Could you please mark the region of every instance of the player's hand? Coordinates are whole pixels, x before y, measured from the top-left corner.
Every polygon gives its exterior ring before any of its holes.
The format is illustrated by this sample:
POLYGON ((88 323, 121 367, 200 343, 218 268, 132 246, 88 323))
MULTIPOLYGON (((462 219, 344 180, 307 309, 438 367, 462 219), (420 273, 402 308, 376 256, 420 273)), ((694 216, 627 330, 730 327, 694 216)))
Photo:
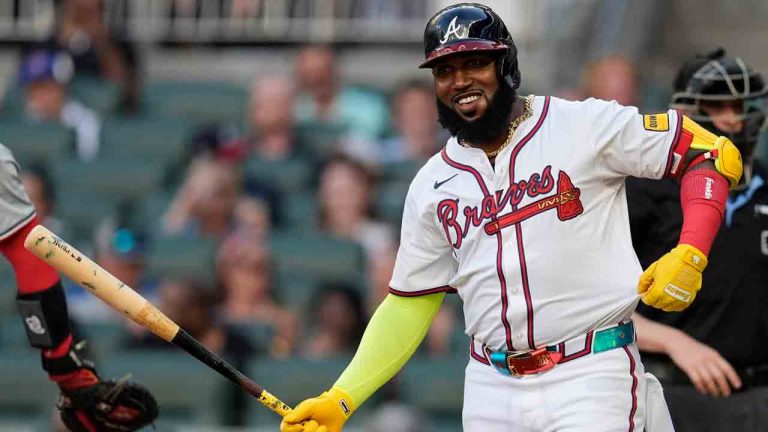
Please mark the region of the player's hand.
POLYGON ((692 245, 680 244, 652 264, 643 272, 638 283, 638 291, 641 295, 641 300, 647 305, 666 311, 681 311, 692 303, 702 283, 702 273, 707 264, 707 257, 699 250, 692 245))
POLYGON ((738 375, 730 363, 714 349, 698 341, 681 331, 675 331, 673 339, 667 341, 667 353, 672 360, 688 377, 700 393, 713 396, 730 396, 732 389, 739 389, 742 383, 738 375))
POLYGON ((351 398, 341 389, 335 387, 314 398, 308 399, 302 402, 289 414, 284 417, 281 426, 281 432, 340 432, 354 409, 351 398))

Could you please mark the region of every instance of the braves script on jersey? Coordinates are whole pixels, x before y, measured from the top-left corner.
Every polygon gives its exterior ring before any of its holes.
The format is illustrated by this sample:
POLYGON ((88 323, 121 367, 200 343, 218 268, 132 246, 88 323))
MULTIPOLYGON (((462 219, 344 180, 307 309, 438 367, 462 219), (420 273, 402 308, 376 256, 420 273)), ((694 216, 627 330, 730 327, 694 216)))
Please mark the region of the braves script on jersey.
POLYGON ((625 176, 660 178, 670 169, 672 145, 679 135, 681 117, 675 111, 655 115, 655 120, 639 114, 637 109, 595 99, 573 103, 556 98, 535 97, 533 116, 522 124, 514 134, 513 142, 497 156, 494 168, 481 149, 461 147, 453 137, 439 154, 432 157, 413 180, 406 200, 400 249, 390 287, 393 294, 409 296, 456 290, 464 302, 466 333, 493 350, 526 350, 565 341, 593 329, 629 318, 638 300, 636 285, 641 269, 631 244, 624 185, 625 176))

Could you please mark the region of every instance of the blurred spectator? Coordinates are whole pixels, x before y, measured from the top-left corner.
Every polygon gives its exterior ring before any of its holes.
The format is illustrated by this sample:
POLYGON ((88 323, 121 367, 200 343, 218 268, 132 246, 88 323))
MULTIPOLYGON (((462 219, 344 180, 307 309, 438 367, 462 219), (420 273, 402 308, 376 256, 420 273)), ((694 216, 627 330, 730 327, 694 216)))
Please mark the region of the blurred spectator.
MULTIPOLYGON (((250 340, 233 329, 215 318, 215 290, 191 280, 177 280, 173 279, 164 281, 158 288, 159 300, 158 307, 172 320, 211 351, 224 357, 234 364, 241 366, 245 364, 250 357, 260 351, 260 347, 254 347, 250 340)), ((129 348, 174 348, 171 344, 145 330, 142 334, 128 342, 129 348)))
POLYGON ((583 75, 583 87, 587 97, 592 97, 609 101, 614 100, 623 106, 637 106, 639 86, 636 65, 628 59, 620 55, 616 54, 597 59, 586 66, 583 75))
POLYGON ((271 211, 267 202, 257 197, 243 196, 237 202, 234 212, 234 221, 237 232, 247 238, 260 239, 265 239, 269 235, 272 226, 271 217, 271 211))
POLYGON ((373 179, 371 174, 364 165, 350 158, 343 156, 336 156, 325 165, 320 175, 319 183, 319 206, 320 228, 324 231, 358 243, 364 248, 368 257, 373 258, 380 252, 394 249, 394 235, 391 227, 374 219, 372 210, 373 206, 372 199, 373 179))
POLYGON ((300 124, 315 128, 338 128, 341 149, 361 159, 367 160, 375 157, 373 143, 386 133, 389 121, 387 107, 384 98, 372 92, 342 84, 338 73, 335 53, 331 47, 322 45, 313 45, 302 48, 296 60, 296 77, 299 87, 299 95, 295 107, 296 118, 300 124))
POLYGON ((373 293, 387 292, 394 261, 393 257, 396 251, 395 236, 392 227, 374 219, 372 198, 373 178, 363 165, 345 156, 338 156, 328 161, 320 175, 318 199, 319 205, 319 226, 322 231, 358 243, 365 251, 368 264, 368 277, 372 284, 373 293))
MULTIPOLYGON (((154 303, 157 286, 148 276, 145 263, 146 245, 146 238, 143 232, 112 218, 107 218, 97 226, 94 236, 94 261, 117 278, 149 300, 154 303)), ((78 286, 68 286, 68 295, 70 308, 74 316, 83 321, 115 320, 121 317, 100 300, 78 286)), ((130 322, 127 329, 131 332, 137 332, 139 327, 130 322)))
POLYGON ((63 238, 70 238, 67 234, 67 229, 63 221, 54 216, 56 196, 52 180, 47 170, 42 165, 34 164, 25 168, 22 173, 22 179, 24 188, 33 205, 41 223, 63 238))
POLYGON ((26 116, 34 121, 46 121, 57 122, 73 129, 76 134, 76 153, 81 160, 88 161, 95 158, 99 149, 99 138, 101 126, 101 121, 97 113, 71 97, 68 93, 68 86, 73 75, 73 66, 72 59, 65 51, 38 50, 27 53, 22 60, 19 72, 19 80, 24 90, 24 103, 26 116))
POLYGON ((315 295, 311 302, 312 308, 310 312, 312 319, 311 327, 312 331, 306 343, 302 344, 306 356, 318 358, 325 358, 343 355, 350 355, 354 353, 360 341, 367 322, 363 302, 359 293, 350 287, 341 285, 328 285, 321 288, 315 295))
POLYGON ((273 277, 269 252, 260 239, 251 238, 241 234, 231 236, 222 243, 218 256, 217 269, 223 300, 221 307, 221 313, 226 321, 232 323, 262 323, 274 326, 275 333, 269 350, 275 355, 285 355, 292 352, 299 325, 298 319, 293 313, 279 305, 274 297, 273 284, 273 277))
POLYGON ((134 111, 137 107, 139 81, 133 47, 119 38, 112 29, 108 29, 104 21, 104 0, 61 0, 55 36, 51 43, 67 51, 74 58, 74 71, 77 76, 94 76, 117 83, 121 89, 121 108, 129 112, 134 111))
POLYGON ((223 238, 233 229, 233 212, 242 187, 239 174, 230 164, 204 157, 200 157, 192 162, 189 167, 182 185, 177 192, 164 219, 164 229, 167 234, 223 238))
POLYGON ((417 81, 410 81, 401 85, 397 90, 392 103, 393 121, 395 136, 382 141, 380 162, 385 164, 409 161, 418 161, 423 162, 436 153, 444 143, 447 137, 442 134, 437 119, 437 111, 435 103, 435 98, 431 85, 417 81))
MULTIPOLYGON (((295 156, 300 149, 296 141, 293 108, 295 96, 294 87, 289 79, 277 76, 258 77, 251 87, 248 122, 248 130, 245 136, 232 140, 224 140, 218 143, 216 151, 217 156, 230 161, 239 162, 252 155, 264 160, 284 160, 295 156)), ((220 135, 226 138, 226 134, 220 135)))
MULTIPOLYGON (((194 280, 178 279, 165 280, 160 286, 158 307, 171 319, 209 350, 221 356, 238 369, 242 370, 254 356, 265 351, 264 347, 260 346, 237 329, 216 317, 216 291, 211 287, 203 285, 194 280)), ((223 404, 229 408, 224 423, 232 425, 243 425, 248 400, 247 395, 235 387, 228 387, 223 397, 223 404)), ((142 328, 140 333, 127 341, 126 347, 132 349, 176 349, 173 345, 142 328)))

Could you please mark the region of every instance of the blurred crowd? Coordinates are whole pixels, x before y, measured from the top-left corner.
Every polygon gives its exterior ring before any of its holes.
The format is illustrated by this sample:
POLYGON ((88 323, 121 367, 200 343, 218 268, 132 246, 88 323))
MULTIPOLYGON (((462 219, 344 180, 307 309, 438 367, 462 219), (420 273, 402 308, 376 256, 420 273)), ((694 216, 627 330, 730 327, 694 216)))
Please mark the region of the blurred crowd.
MULTIPOLYGON (((44 224, 87 252, 102 266, 145 296, 208 348, 241 365, 257 356, 329 358, 353 354, 375 305, 386 295, 399 239, 400 216, 409 181, 421 165, 441 148, 448 136, 438 123, 431 82, 408 78, 385 93, 341 80, 333 45, 307 45, 297 51, 293 70, 281 75, 258 75, 244 93, 243 116, 215 121, 194 120, 192 131, 176 159, 163 162, 163 180, 152 193, 163 198, 152 218, 142 211, 145 197, 137 197, 83 232, 78 221, 61 214, 54 160, 27 160, 24 166, 24 184, 44 224), (197 264, 208 277, 152 272, 150 258, 160 240, 213 246, 213 262, 197 264), (318 267, 338 265, 343 269, 350 262, 334 262, 332 246, 345 247, 359 255, 363 271, 341 276, 325 267, 316 274, 300 274, 312 264, 291 265, 289 255, 295 251, 304 260, 318 259, 318 267), (309 244, 317 239, 333 241, 315 249, 309 244), (295 239, 291 249, 284 238, 295 239)), ((141 64, 133 47, 114 36, 103 23, 99 0, 62 0, 57 30, 48 41, 24 47, 16 80, 5 93, 0 120, 61 125, 75 134, 68 157, 85 164, 107 159, 104 123, 154 119, 143 98, 141 64), (79 98, 72 85, 85 81, 114 90, 115 102, 109 109, 79 98)), ((611 55, 591 62, 583 72, 582 86, 558 94, 567 98, 599 97, 634 106, 642 101, 642 86, 634 63, 619 55, 611 55)), ((126 320, 72 283, 67 286, 72 315, 78 324, 113 322, 123 326, 121 349, 167 349, 172 346, 126 320)), ((427 356, 465 355, 459 302, 452 301, 439 314, 419 354, 427 356)), ((376 14, 385 9, 408 15, 407 2, 358 2, 360 14, 376 14)), ((262 1, 235 1, 240 14, 256 13, 262 1)), ((181 12, 197 3, 178 0, 175 5, 181 12)), ((14 150, 13 144, 0 135, 0 141, 14 150)))

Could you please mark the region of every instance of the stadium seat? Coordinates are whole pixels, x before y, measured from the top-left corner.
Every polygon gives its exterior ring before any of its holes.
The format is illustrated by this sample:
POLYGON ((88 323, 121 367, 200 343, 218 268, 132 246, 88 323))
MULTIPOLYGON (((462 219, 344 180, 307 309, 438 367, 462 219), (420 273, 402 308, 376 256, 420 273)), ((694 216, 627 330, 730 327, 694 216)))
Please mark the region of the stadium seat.
MULTIPOLYGON (((4 389, 0 394, 0 419, 5 422, 13 422, 28 425, 47 423, 52 416, 58 393, 55 385, 49 381, 40 364, 39 352, 28 348, 26 351, 20 351, 10 352, 6 350, 0 350, 0 388, 4 389)), ((23 336, 23 331, 19 325, 19 331, 23 336)))
POLYGON ((345 281, 355 284, 360 280, 365 272, 365 257, 362 249, 358 244, 326 235, 283 231, 274 233, 271 243, 272 256, 278 277, 282 275, 300 275, 318 281, 345 281))
POLYGON ((400 226, 406 197, 409 186, 408 182, 395 181, 383 184, 379 187, 376 205, 377 214, 384 220, 391 223, 396 226, 400 226))
POLYGON ((298 158, 294 158, 284 161, 273 161, 265 160, 255 157, 250 157, 245 164, 245 174, 247 178, 260 184, 269 186, 282 195, 286 201, 291 199, 294 194, 307 190, 313 179, 313 174, 311 165, 308 161, 298 158))
POLYGON ((24 325, 18 311, 12 311, 0 320, 0 351, 9 352, 26 352, 30 350, 29 343, 24 329, 24 325))
POLYGON ((160 186, 163 175, 162 163, 152 159, 140 160, 99 160, 85 163, 75 159, 57 160, 57 163, 51 167, 52 177, 57 183, 57 190, 71 192, 88 192, 96 196, 113 196, 124 199, 139 199, 160 186))
POLYGON ((139 117, 113 117, 104 122, 101 135, 101 148, 99 158, 106 160, 129 160, 158 161, 167 164, 181 160, 185 155, 187 143, 193 133, 193 125, 187 121, 176 119, 151 118, 139 117))
POLYGON ((296 131, 299 141, 305 145, 308 150, 322 159, 325 159, 338 150, 338 142, 345 137, 347 130, 343 125, 334 123, 326 123, 306 121, 298 124, 296 131))
POLYGON ((208 239, 193 238, 178 236, 164 236, 156 239, 149 248, 147 261, 149 265, 148 271, 152 277, 159 280, 165 278, 187 278, 209 284, 215 284, 215 257, 217 245, 216 241, 208 239))
MULTIPOLYGON (((79 249, 87 245, 92 241, 95 229, 102 220, 115 214, 120 203, 119 197, 112 195, 100 194, 79 190, 69 190, 63 188, 56 192, 56 214, 65 222, 71 237, 64 239, 79 249)), ((63 235, 61 232, 56 234, 63 235)))
POLYGON ((287 274, 279 271, 275 278, 275 284, 274 293, 276 298, 280 304, 290 309, 299 313, 308 313, 309 308, 309 304, 320 283, 310 277, 298 274, 287 274))
POLYGON ((53 123, 35 123, 18 119, 13 121, 3 120, 0 124, 0 142, 11 150, 22 167, 35 162, 45 163, 49 165, 58 160, 74 154, 74 143, 75 136, 73 131, 61 125, 53 123))
POLYGON ((281 211, 280 215, 283 226, 287 229, 295 231, 312 231, 317 229, 318 221, 318 202, 315 192, 304 192, 302 193, 292 193, 289 199, 282 200, 280 203, 281 211))
POLYGON ((107 80, 96 77, 80 76, 74 78, 70 85, 70 93, 73 98, 96 111, 102 115, 107 115, 115 111, 118 107, 120 100, 120 89, 118 84, 107 80))
POLYGON ((175 430, 171 428, 186 425, 213 425, 220 424, 224 408, 222 404, 222 397, 229 385, 227 380, 191 356, 178 350, 167 350, 123 351, 116 353, 100 365, 100 372, 104 377, 119 378, 131 373, 131 379, 145 385, 152 391, 158 402, 160 409, 160 415, 157 422, 157 430, 175 430))
POLYGON ((246 322, 227 322, 228 325, 242 336, 246 337, 251 344, 258 349, 268 351, 272 343, 272 339, 275 331, 274 326, 268 323, 246 322))
POLYGON ((409 184, 415 176, 423 164, 423 161, 410 161, 406 161, 393 163, 383 165, 380 171, 381 182, 388 183, 396 182, 409 184))
POLYGON ((16 291, 15 275, 12 266, 3 258, 0 262, 0 319, 10 314, 15 313, 16 309, 15 299, 16 291))
POLYGON ((242 86, 229 82, 207 81, 160 81, 147 84, 144 89, 143 100, 146 115, 150 117, 172 117, 186 119, 200 125, 216 123, 234 123, 241 124, 244 118, 248 99, 246 90, 242 86))
POLYGON ((80 337, 85 339, 88 343, 88 349, 93 355, 93 359, 99 365, 104 363, 100 360, 108 358, 114 355, 115 351, 125 344, 126 339, 129 337, 124 320, 115 312, 115 321, 78 322, 77 327, 80 337))
POLYGON ((173 198, 173 193, 162 190, 156 190, 147 196, 143 197, 137 208, 135 220, 148 234, 153 235, 159 234, 162 229, 163 219, 165 214, 168 210, 173 198))
POLYGON ((420 409, 438 419, 460 419, 463 403, 464 370, 467 363, 467 356, 465 352, 454 357, 446 359, 433 360, 422 358, 413 358, 405 367, 400 378, 401 395, 404 401, 420 409))

